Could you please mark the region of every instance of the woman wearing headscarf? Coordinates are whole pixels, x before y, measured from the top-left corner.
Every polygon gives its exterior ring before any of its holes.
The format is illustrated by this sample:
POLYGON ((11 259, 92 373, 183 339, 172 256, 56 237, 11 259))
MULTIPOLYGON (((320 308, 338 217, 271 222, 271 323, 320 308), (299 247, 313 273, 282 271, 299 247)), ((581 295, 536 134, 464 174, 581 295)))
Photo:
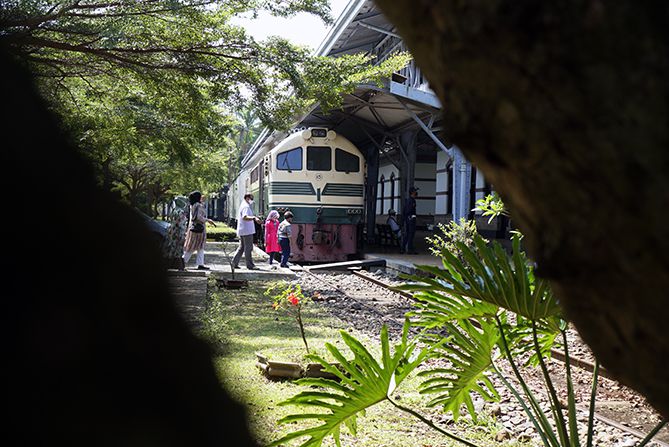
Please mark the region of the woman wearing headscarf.
POLYGON ((272 265, 276 253, 277 255, 281 250, 279 245, 277 233, 279 225, 279 213, 275 210, 271 210, 265 222, 265 250, 269 257, 269 264, 272 265))
POLYGON ((167 231, 162 247, 163 255, 168 264, 168 268, 175 268, 180 270, 184 270, 183 252, 189 218, 189 203, 186 197, 179 196, 174 199, 172 203, 172 210, 170 214, 170 218, 171 224, 167 231))
POLYGON ((190 216, 189 225, 184 246, 184 254, 183 256, 184 264, 187 264, 193 253, 197 252, 196 259, 197 268, 200 270, 210 270, 204 264, 204 249, 206 241, 206 223, 208 222, 216 226, 213 220, 207 218, 205 209, 202 203, 203 197, 199 191, 195 191, 189 194, 190 210, 190 216))

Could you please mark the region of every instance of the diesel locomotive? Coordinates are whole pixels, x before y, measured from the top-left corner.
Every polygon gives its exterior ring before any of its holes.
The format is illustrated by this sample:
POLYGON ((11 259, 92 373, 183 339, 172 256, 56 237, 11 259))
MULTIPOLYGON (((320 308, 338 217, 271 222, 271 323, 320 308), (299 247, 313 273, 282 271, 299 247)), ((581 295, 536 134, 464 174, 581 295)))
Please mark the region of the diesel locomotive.
POLYGON ((361 153, 349 140, 333 131, 323 128, 309 128, 295 132, 270 149, 255 154, 245 165, 228 191, 229 215, 233 223, 244 194, 251 193, 255 199, 254 208, 257 215, 266 216, 270 210, 277 210, 281 215, 288 210, 294 214, 291 244, 292 251, 291 262, 336 262, 351 259, 358 251, 358 224, 363 220, 364 202, 365 162, 361 153))

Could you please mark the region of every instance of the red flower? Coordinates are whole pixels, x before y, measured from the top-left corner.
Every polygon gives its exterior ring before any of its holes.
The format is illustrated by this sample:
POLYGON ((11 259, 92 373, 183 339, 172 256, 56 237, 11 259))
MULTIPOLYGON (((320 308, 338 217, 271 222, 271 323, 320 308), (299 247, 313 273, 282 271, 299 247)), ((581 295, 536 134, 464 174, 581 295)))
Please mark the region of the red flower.
POLYGON ((291 293, 288 297, 288 301, 293 305, 295 306, 298 305, 299 301, 299 300, 295 295, 291 293))

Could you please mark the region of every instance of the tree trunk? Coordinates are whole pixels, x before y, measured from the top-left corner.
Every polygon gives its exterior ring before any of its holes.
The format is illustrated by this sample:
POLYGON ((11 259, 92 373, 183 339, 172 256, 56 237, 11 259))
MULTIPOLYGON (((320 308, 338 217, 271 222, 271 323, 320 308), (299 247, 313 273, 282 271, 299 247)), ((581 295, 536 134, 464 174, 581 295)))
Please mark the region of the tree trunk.
POLYGON ((444 106, 444 129, 449 129, 446 137, 456 143, 495 187, 511 210, 513 220, 526 235, 525 242, 531 255, 539 264, 538 274, 548 277, 568 316, 601 361, 620 380, 641 392, 665 417, 669 416, 669 374, 664 362, 669 356, 669 293, 669 238, 667 234, 669 202, 669 47, 669 10, 664 2, 602 1, 539 2, 526 0, 488 0, 460 2, 445 0, 376 0, 398 29, 444 106))
POLYGON ((108 192, 112 190, 114 177, 111 171, 111 166, 112 158, 108 156, 102 164, 102 172, 103 178, 102 189, 108 192))

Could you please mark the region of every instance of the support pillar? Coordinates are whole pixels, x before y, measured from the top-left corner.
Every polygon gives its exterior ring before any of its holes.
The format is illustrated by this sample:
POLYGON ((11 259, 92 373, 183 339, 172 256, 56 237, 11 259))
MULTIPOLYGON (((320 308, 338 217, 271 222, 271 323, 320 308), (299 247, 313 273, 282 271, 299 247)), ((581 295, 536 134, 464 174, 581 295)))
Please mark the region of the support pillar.
POLYGON ((377 190, 379 166, 379 151, 375 146, 371 145, 367 149, 366 157, 367 169, 367 173, 365 197, 366 226, 367 238, 367 243, 375 243, 376 218, 377 190))
POLYGON ((464 156, 457 146, 453 146, 453 183, 452 187, 453 195, 453 218, 456 222, 463 218, 467 219, 470 211, 469 206, 470 198, 471 164, 464 156))
POLYGON ((399 149, 404 155, 402 158, 402 163, 400 164, 401 188, 401 208, 402 216, 404 213, 404 204, 409 195, 408 191, 411 186, 414 186, 415 176, 415 170, 417 150, 416 149, 417 131, 408 131, 401 134, 398 142, 400 146, 399 149))

